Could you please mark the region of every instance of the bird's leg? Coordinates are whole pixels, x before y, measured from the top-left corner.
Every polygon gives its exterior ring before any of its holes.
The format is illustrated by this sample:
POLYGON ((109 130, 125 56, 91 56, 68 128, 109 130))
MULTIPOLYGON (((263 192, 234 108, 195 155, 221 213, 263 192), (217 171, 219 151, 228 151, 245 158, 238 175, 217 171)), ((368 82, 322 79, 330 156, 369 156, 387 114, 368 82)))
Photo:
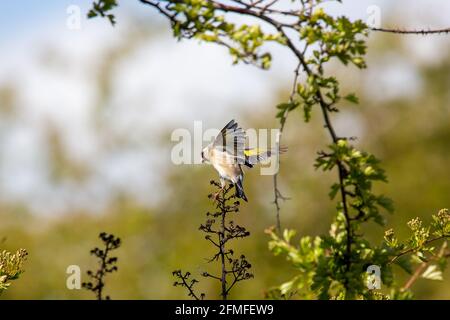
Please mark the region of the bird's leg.
POLYGON ((212 197, 214 201, 213 200, 214 204, 216 202, 218 197, 219 197, 220 193, 224 191, 226 185, 225 178, 224 180, 221 176, 220 179, 221 186, 220 190, 214 193, 213 193, 212 197))

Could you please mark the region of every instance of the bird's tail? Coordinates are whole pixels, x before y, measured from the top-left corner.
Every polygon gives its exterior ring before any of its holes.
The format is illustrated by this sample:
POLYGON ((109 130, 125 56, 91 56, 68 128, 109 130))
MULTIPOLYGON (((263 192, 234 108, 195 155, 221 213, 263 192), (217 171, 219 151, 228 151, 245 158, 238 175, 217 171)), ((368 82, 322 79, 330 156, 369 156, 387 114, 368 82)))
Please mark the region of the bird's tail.
POLYGON ((248 200, 244 192, 242 183, 242 179, 239 179, 237 183, 235 183, 236 197, 240 198, 248 202, 248 200))

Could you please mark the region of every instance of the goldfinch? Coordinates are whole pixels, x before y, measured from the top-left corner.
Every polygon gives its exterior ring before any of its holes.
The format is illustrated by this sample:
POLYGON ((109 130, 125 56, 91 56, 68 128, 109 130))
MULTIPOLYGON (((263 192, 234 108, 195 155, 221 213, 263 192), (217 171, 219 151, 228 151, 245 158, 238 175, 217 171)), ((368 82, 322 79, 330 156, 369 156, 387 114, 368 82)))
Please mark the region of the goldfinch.
MULTIPOLYGON (((236 197, 248 201, 243 188, 243 179, 244 173, 242 169, 242 165, 252 168, 256 164, 266 160, 274 154, 275 150, 264 150, 256 148, 253 149, 245 148, 246 135, 243 129, 239 127, 235 121, 231 120, 220 132, 216 137, 213 142, 203 149, 201 154, 202 162, 212 165, 219 174, 222 189, 216 195, 225 187, 227 181, 235 186, 236 193, 236 197)), ((286 151, 284 148, 280 151, 286 151)))

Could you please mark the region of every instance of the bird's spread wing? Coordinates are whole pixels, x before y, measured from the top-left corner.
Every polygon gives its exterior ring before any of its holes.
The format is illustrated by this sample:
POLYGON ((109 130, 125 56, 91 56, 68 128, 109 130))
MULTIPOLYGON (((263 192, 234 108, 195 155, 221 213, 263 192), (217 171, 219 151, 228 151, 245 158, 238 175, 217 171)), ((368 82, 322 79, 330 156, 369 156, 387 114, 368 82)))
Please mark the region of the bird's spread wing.
POLYGON ((281 154, 287 151, 287 147, 282 147, 269 149, 257 148, 245 148, 246 138, 245 131, 241 128, 238 125, 234 120, 231 120, 220 132, 215 139, 212 146, 213 146, 217 162, 224 163, 234 163, 243 164, 251 168, 256 164, 267 161, 272 156, 281 154))
POLYGON ((220 132, 215 139, 213 143, 214 149, 221 152, 225 152, 234 159, 233 160, 239 163, 244 163, 245 159, 244 148, 245 150, 246 135, 244 130, 238 126, 238 124, 232 119, 220 132))
POLYGON ((280 147, 278 151, 275 149, 270 149, 252 148, 248 148, 244 150, 245 159, 245 163, 252 165, 258 164, 258 163, 267 161, 271 156, 284 153, 287 151, 287 147, 280 147))

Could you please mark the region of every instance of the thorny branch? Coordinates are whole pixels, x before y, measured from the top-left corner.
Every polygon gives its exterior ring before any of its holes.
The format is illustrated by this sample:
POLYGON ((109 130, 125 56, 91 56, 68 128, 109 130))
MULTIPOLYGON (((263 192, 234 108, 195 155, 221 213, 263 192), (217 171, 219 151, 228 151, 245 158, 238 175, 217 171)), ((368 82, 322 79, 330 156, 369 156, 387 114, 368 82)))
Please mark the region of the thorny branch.
POLYGON ((82 287, 86 289, 93 292, 98 300, 103 300, 104 297, 108 301, 110 298, 109 296, 103 297, 103 291, 105 284, 105 279, 106 274, 114 272, 118 270, 118 268, 116 265, 118 258, 116 257, 109 257, 110 252, 120 247, 121 243, 121 239, 114 236, 114 235, 103 232, 98 235, 104 244, 104 250, 97 247, 91 250, 91 254, 99 259, 99 269, 95 273, 88 269, 87 274, 92 280, 86 283, 82 283, 82 287))
MULTIPOLYGON (((232 249, 227 248, 228 242, 234 239, 249 237, 250 233, 245 228, 235 224, 232 220, 228 220, 228 215, 239 211, 239 201, 235 201, 231 204, 227 204, 235 199, 235 194, 229 195, 229 193, 233 187, 231 186, 226 187, 220 192, 221 188, 220 184, 214 181, 210 183, 219 189, 219 193, 215 200, 217 212, 207 213, 207 219, 206 223, 200 226, 200 230, 208 234, 204 237, 211 242, 218 250, 208 262, 219 261, 221 273, 217 276, 207 272, 202 273, 204 277, 208 277, 220 281, 221 285, 221 298, 226 301, 230 291, 237 282, 249 279, 253 277, 249 270, 251 266, 243 255, 236 259, 232 257, 234 253, 232 249), (228 282, 231 275, 231 283, 228 282)), ((214 197, 210 194, 210 198, 214 197)))
MULTIPOLYGON (((216 212, 206 213, 207 218, 206 222, 200 225, 199 229, 206 234, 205 239, 209 241, 213 246, 217 250, 211 258, 207 259, 208 263, 218 262, 220 267, 220 274, 216 275, 206 271, 202 272, 203 277, 219 281, 221 286, 220 295, 223 300, 227 299, 231 290, 238 282, 252 278, 253 276, 250 272, 251 265, 243 254, 238 258, 234 258, 234 251, 227 246, 230 240, 248 237, 250 234, 245 228, 234 223, 234 221, 229 219, 229 215, 239 212, 239 201, 234 201, 235 195, 230 193, 234 186, 228 186, 223 189, 219 183, 211 180, 211 184, 217 188, 219 192, 215 194, 210 194, 208 197, 214 200, 216 212)), ((180 280, 173 285, 187 288, 190 296, 197 300, 205 298, 203 293, 199 298, 194 292, 193 287, 198 281, 194 279, 189 281, 190 272, 184 274, 178 270, 172 273, 180 280)))
POLYGON ((185 287, 188 291, 188 296, 192 297, 196 300, 203 300, 206 294, 202 293, 199 296, 196 295, 193 288, 196 283, 198 283, 198 280, 194 279, 190 279, 191 273, 187 272, 183 274, 181 270, 177 270, 172 273, 178 280, 174 283, 175 288, 177 286, 185 287))

